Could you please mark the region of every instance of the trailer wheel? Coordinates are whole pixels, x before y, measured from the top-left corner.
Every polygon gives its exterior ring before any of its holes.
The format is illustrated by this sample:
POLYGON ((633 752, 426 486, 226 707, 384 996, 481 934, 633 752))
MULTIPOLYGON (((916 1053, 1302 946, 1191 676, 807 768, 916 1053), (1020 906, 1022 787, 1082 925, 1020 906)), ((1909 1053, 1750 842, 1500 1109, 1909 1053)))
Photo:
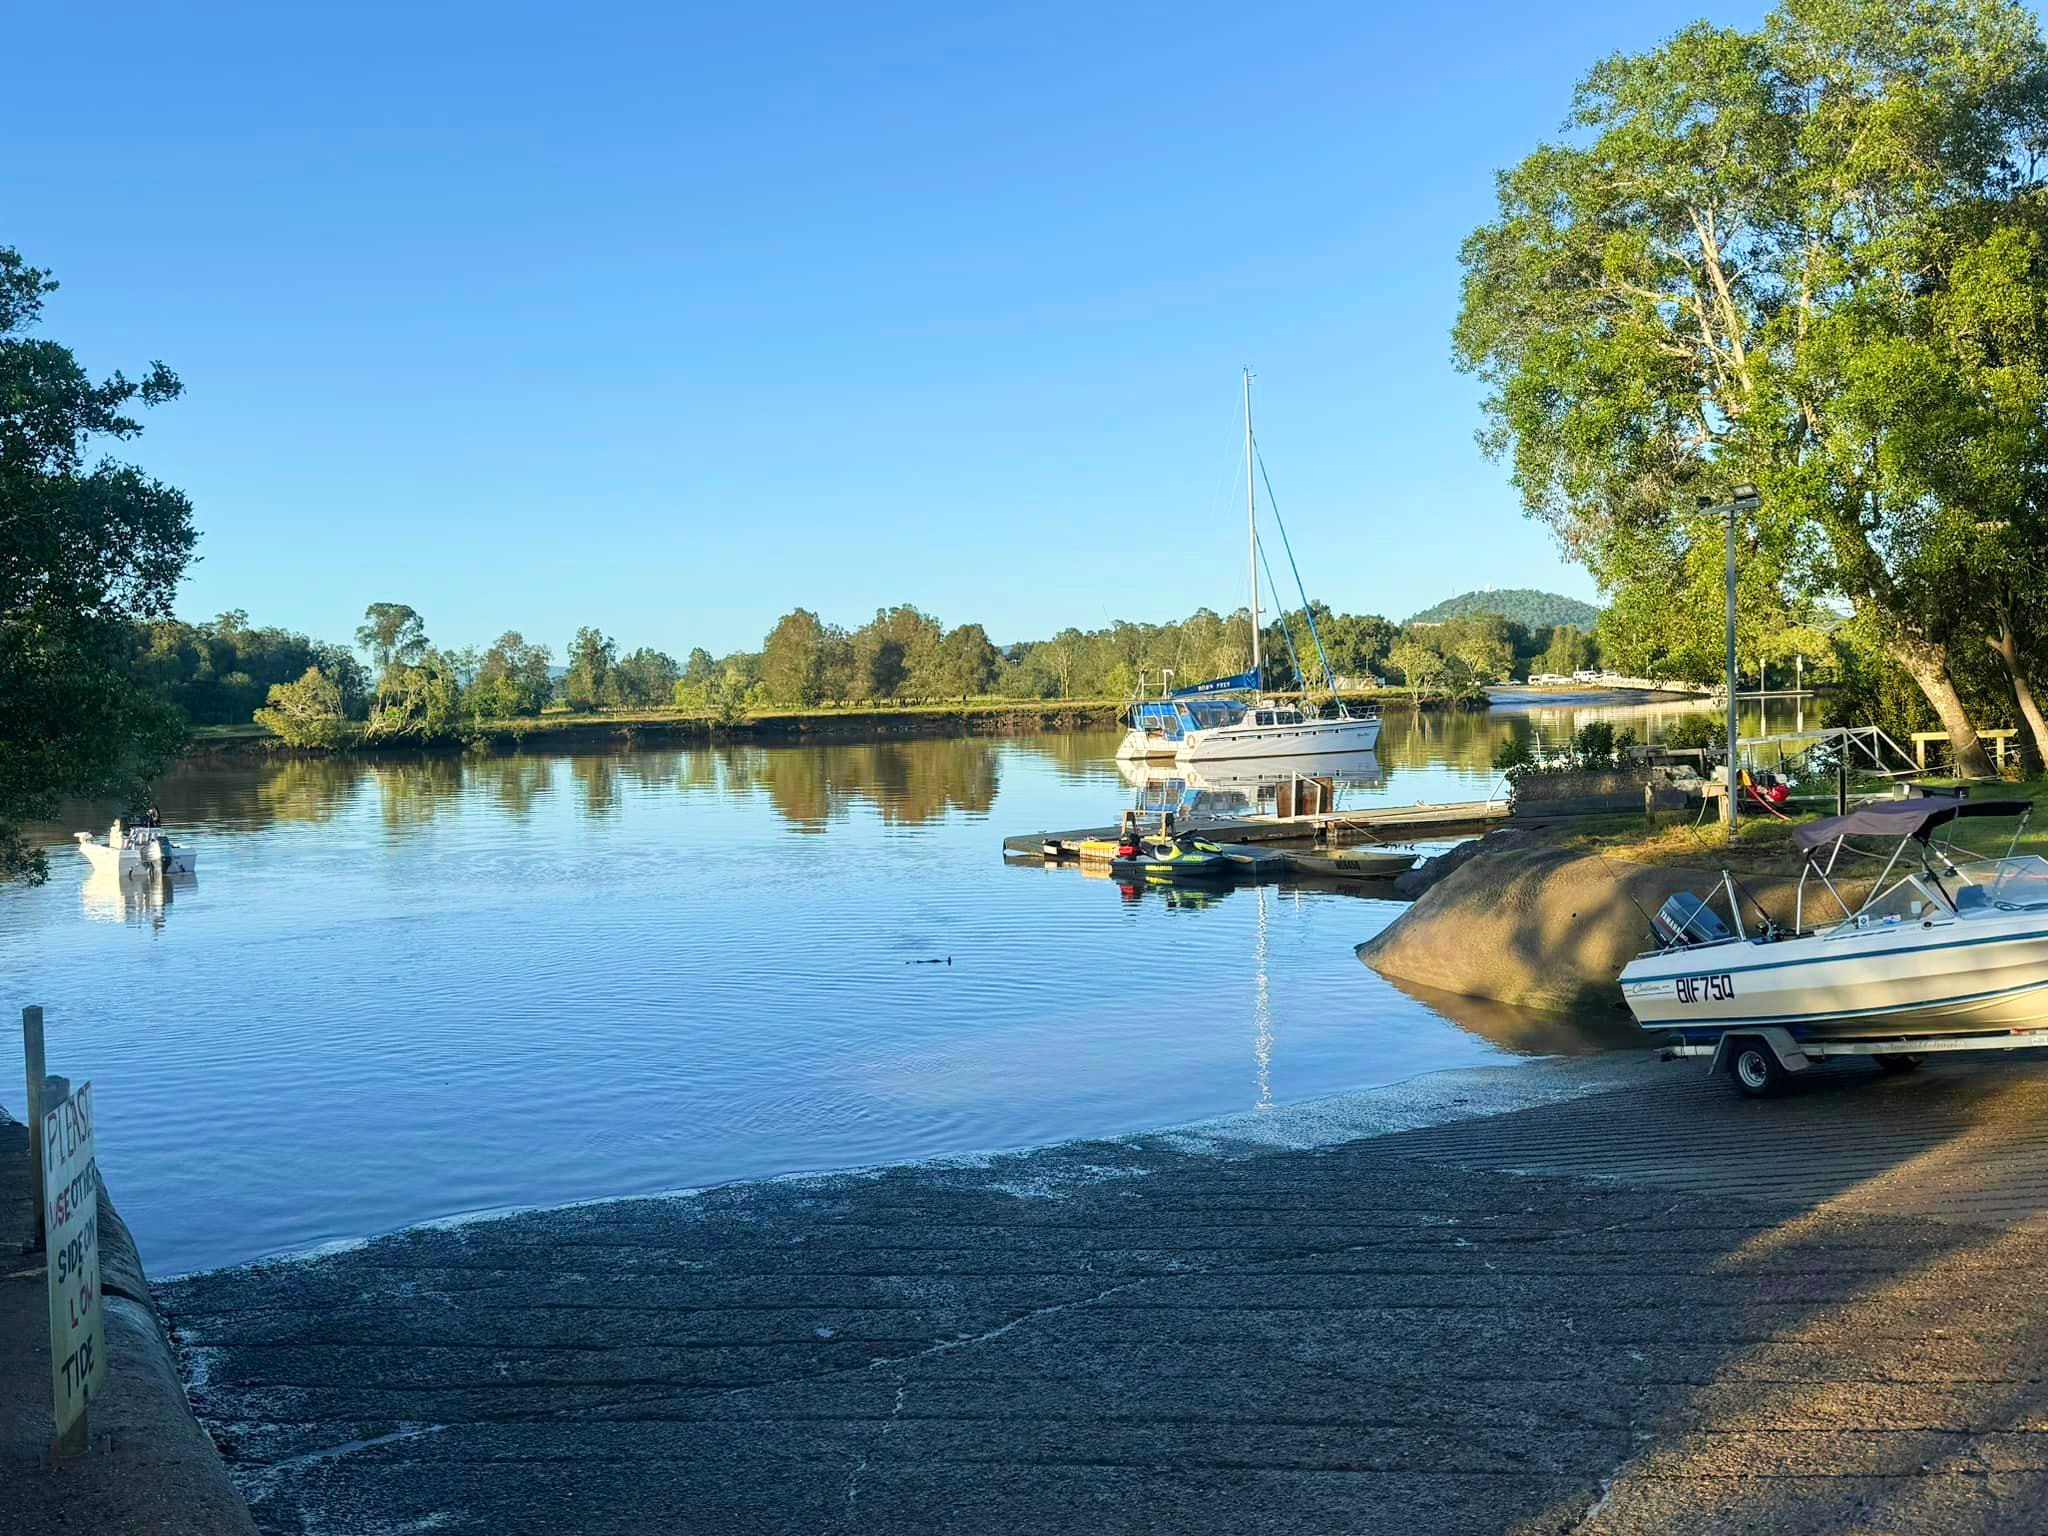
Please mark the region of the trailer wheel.
POLYGON ((1790 1076, 1770 1046, 1760 1039, 1744 1038, 1733 1047, 1730 1070, 1738 1089, 1746 1096, 1757 1098, 1775 1097, 1785 1090, 1790 1076))
POLYGON ((1918 1069, 1923 1063, 1924 1058, 1921 1054, 1907 1053, 1886 1053, 1874 1055, 1872 1059, 1879 1070, 1888 1075, 1902 1074, 1918 1069))

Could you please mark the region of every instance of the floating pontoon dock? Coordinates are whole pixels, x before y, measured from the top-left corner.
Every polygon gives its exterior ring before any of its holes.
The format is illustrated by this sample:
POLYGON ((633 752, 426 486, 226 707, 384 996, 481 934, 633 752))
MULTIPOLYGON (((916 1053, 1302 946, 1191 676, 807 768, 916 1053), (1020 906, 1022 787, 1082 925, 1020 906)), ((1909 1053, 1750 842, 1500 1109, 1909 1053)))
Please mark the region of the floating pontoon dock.
MULTIPOLYGON (((1472 827, 1509 818, 1510 806, 1505 799, 1437 804, 1386 805, 1294 816, 1250 815, 1238 818, 1177 818, 1176 829, 1198 833, 1217 842, 1246 843, 1301 841, 1325 836, 1334 841, 1380 837, 1388 834, 1472 827)), ((1059 858, 1077 858, 1081 842, 1116 838, 1119 828, 1112 825, 1024 834, 1004 838, 1004 853, 1039 858, 1056 845, 1059 858)), ((1157 822, 1147 821, 1149 831, 1157 822)))

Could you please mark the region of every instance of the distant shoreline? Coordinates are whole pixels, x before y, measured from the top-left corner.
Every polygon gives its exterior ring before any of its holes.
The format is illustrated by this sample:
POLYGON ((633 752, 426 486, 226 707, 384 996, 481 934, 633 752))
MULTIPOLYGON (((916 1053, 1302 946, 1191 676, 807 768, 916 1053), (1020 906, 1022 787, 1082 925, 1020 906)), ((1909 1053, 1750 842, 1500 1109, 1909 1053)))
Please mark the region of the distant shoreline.
MULTIPOLYGON (((186 760, 259 756, 318 756, 480 750, 555 750, 651 743, 745 743, 860 742, 972 735, 1016 734, 1114 728, 1126 704, 1121 700, 989 701, 968 703, 765 712, 723 727, 704 716, 671 710, 578 715, 554 714, 535 718, 486 722, 472 738, 427 742, 408 737, 335 749, 286 747, 266 728, 255 724, 194 727, 186 760)), ((1433 710, 1461 707, 1445 696, 1388 689, 1374 697, 1383 706, 1433 710)))

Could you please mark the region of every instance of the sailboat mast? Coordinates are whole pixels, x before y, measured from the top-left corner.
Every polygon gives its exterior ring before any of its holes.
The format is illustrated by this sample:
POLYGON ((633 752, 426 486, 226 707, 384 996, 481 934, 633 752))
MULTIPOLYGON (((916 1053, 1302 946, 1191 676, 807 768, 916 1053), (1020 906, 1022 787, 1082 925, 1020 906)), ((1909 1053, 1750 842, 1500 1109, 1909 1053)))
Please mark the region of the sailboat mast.
POLYGON ((1251 389, 1252 375, 1248 367, 1243 370, 1244 392, 1245 446, 1250 582, 1251 653, 1255 687, 1263 686, 1260 648, 1260 620, 1258 574, 1258 557, 1254 471, 1255 465, 1251 410, 1251 389))

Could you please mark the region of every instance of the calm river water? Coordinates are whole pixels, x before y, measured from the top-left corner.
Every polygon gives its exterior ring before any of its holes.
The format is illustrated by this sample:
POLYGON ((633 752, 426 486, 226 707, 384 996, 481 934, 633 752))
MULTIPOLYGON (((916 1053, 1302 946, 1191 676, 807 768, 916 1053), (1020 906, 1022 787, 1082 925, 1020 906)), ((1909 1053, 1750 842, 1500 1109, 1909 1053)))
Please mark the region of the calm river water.
MULTIPOLYGON (((1395 903, 1338 890, 1270 887, 1183 898, 1000 858, 1003 834, 1110 821, 1140 794, 1112 762, 1116 733, 836 746, 287 762, 183 769, 161 789, 164 818, 200 851, 200 874, 158 899, 99 888, 74 852, 57 849, 47 886, 0 890, 0 1004, 45 1006, 51 1069, 96 1083, 100 1161, 153 1273, 163 1276, 465 1213, 1138 1130, 1575 1043, 1496 1011, 1455 1022, 1369 973, 1351 951, 1399 912, 1395 903)), ((1502 707, 1487 715, 1390 715, 1380 752, 1343 803, 1482 798, 1496 741, 1511 730, 1554 736, 1597 714, 1647 735, 1690 706, 1502 707)), ((19 1069, 0 1075, 0 1103, 21 1114, 19 1069)))

